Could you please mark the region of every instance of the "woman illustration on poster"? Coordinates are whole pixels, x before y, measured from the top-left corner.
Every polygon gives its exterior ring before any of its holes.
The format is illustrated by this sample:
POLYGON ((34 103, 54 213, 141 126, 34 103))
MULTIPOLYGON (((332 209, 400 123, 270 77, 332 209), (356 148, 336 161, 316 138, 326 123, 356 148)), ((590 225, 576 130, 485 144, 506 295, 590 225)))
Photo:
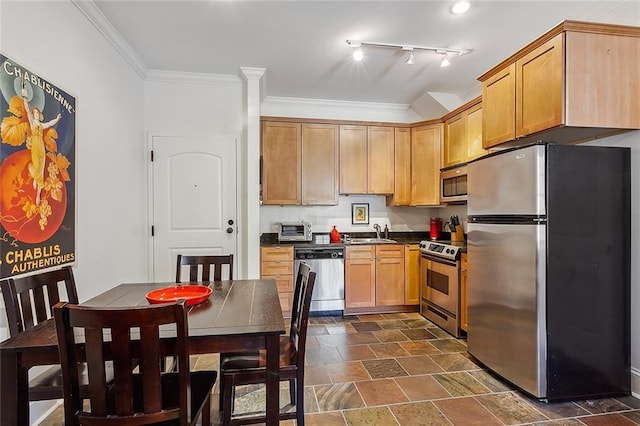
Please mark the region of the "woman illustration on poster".
POLYGON ((22 96, 29 123, 31 130, 31 135, 27 141, 27 147, 31 153, 31 162, 28 167, 30 176, 33 178, 33 186, 36 191, 36 205, 40 205, 40 197, 41 191, 44 186, 44 180, 45 162, 46 154, 43 135, 44 130, 53 126, 60 120, 61 116, 59 112, 56 118, 44 123, 42 122, 43 116, 42 111, 35 106, 32 110, 27 100, 28 93, 25 84, 23 80, 22 87, 22 96))

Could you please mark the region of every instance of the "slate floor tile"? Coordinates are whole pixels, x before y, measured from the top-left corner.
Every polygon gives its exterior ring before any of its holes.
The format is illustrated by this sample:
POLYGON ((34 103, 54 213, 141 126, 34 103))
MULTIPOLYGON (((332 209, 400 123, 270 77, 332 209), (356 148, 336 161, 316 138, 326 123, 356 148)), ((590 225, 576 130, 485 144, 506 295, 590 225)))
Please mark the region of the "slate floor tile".
POLYGON ((417 403, 412 403, 395 405, 389 406, 401 426, 442 426, 450 424, 444 416, 432 402, 419 402, 417 403))
POLYGON ((498 426, 503 423, 473 397, 463 397, 461 398, 453 398, 434 401, 434 403, 439 409, 453 425, 468 426, 484 425, 491 426, 493 425, 498 426))
POLYGON ((347 425, 354 426, 386 425, 390 426, 398 424, 388 407, 375 407, 371 408, 345 411, 344 413, 347 425))
MULTIPOLYGON (((305 374, 305 422, 310 425, 365 425, 380 426, 407 425, 458 426, 491 425, 561 426, 640 425, 640 399, 631 396, 553 403, 540 402, 519 391, 487 370, 467 352, 466 340, 455 338, 416 312, 411 313, 311 317, 307 342, 305 374)), ((264 409, 264 385, 250 385, 237 388, 237 410, 248 412, 264 409)), ((193 370, 218 369, 219 355, 191 356, 193 370)), ((43 426, 63 426, 63 409, 61 405, 39 424, 43 426)), ((211 419, 214 425, 219 425, 221 420, 218 404, 218 384, 213 394, 211 419)), ((288 383, 282 382, 280 388, 282 410, 290 411, 288 383)), ((295 420, 280 421, 280 426, 295 426, 295 420)))
POLYGON ((381 359, 377 360, 363 360, 362 362, 369 373, 372 379, 386 378, 391 377, 407 376, 407 373, 395 359, 381 359))
POLYGON ((373 380, 357 382, 355 384, 359 391, 366 405, 370 407, 384 405, 408 402, 409 400, 405 394, 393 379, 381 379, 377 380, 373 380))

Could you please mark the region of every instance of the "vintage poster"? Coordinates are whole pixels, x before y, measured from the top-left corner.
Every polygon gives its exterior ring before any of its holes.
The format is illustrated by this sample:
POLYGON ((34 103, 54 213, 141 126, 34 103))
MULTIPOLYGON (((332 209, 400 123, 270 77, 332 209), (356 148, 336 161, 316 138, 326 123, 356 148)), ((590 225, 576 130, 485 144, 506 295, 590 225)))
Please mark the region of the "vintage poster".
POLYGON ((75 239, 76 225, 75 193, 76 189, 75 166, 75 127, 76 101, 74 97, 43 77, 10 58, 0 54, 1 123, 0 128, 0 274, 2 278, 30 273, 75 262, 75 239))

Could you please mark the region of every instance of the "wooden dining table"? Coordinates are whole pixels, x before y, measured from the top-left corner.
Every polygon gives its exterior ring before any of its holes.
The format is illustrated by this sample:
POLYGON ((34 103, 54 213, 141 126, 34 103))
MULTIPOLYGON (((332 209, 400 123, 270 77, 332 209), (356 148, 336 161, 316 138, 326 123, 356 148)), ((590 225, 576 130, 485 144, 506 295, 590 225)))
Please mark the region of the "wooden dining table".
MULTIPOLYGON (((213 291, 210 297, 203 302, 190 307, 188 312, 189 348, 191 354, 236 352, 266 349, 266 414, 252 420, 273 425, 278 424, 279 406, 279 336, 286 332, 275 280, 231 280, 197 284, 209 286, 213 291)), ((55 322, 51 319, 37 325, 31 329, 10 338, 0 343, 0 417, 2 425, 29 425, 28 370, 33 366, 59 364, 55 322)), ((175 283, 160 282, 156 283, 133 283, 121 284, 80 304, 87 306, 104 307, 121 307, 147 305, 146 294, 152 290, 175 285, 175 283)))

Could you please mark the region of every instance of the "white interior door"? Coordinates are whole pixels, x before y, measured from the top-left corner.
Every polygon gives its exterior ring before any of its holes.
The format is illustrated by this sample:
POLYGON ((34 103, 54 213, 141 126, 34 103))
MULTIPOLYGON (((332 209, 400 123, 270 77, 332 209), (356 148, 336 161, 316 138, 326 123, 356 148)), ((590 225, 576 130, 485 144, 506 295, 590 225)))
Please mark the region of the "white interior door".
POLYGON ((235 254, 237 246, 236 191, 236 148, 238 137, 227 135, 206 137, 180 137, 152 136, 153 159, 152 166, 153 208, 152 214, 153 226, 153 280, 175 281, 176 254, 235 254))

